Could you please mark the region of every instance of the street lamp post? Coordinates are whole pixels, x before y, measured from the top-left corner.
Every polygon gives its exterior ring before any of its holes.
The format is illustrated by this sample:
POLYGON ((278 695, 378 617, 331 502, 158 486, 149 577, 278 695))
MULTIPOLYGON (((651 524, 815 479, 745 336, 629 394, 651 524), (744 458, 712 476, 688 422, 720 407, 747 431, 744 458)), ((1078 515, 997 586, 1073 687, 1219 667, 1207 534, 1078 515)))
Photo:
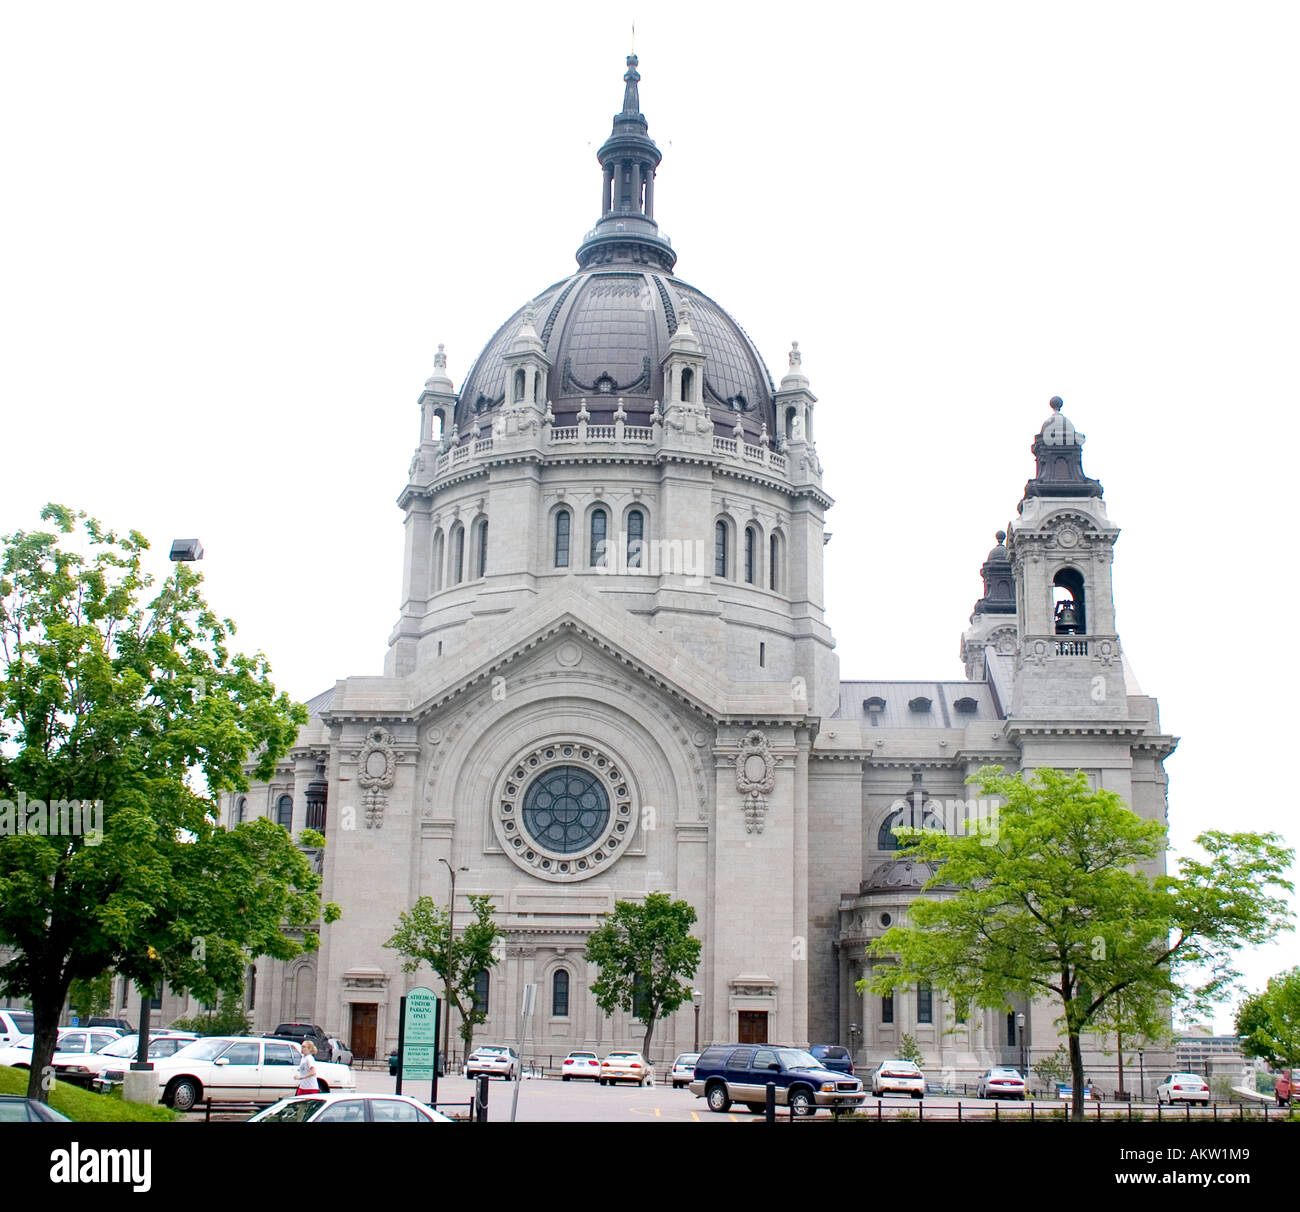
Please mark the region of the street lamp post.
POLYGON ((1026 1044, 1024 1030, 1027 1016, 1022 1012, 1016 1014, 1017 1035, 1020 1046, 1021 1060, 1021 1075, 1028 1086, 1028 1074, 1026 1064, 1026 1044))
POLYGON ((1144 1062, 1143 1048, 1138 1049, 1140 1080, 1140 1096, 1139 1101, 1144 1103, 1145 1099, 1144 1062))
POLYGON ((700 1013, 703 997, 702 991, 694 990, 691 995, 694 1006, 695 1021, 694 1038, 694 1050, 698 1055, 699 1049, 699 1039, 700 1013))
MULTIPOLYGON (((450 877, 449 932, 447 957, 448 961, 448 970, 443 974, 444 986, 443 1013, 444 1017, 443 1032, 443 1065, 444 1071, 449 1056, 450 1018, 450 999, 448 995, 450 988, 453 968, 452 961, 452 950, 454 942, 455 890, 457 871, 468 871, 466 865, 454 869, 445 857, 438 860, 448 869, 450 877)), ((435 1074, 438 1067, 438 1058, 435 1056, 435 1074)))

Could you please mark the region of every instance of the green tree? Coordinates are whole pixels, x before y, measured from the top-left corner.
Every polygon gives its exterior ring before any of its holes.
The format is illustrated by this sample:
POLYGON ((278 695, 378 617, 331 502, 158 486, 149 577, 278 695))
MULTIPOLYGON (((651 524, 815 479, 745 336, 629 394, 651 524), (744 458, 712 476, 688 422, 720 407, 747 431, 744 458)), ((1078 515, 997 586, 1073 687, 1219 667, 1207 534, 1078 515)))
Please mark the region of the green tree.
POLYGON ((502 936, 493 918, 491 898, 485 895, 469 895, 473 918, 453 938, 449 911, 427 896, 420 897, 410 909, 401 914, 396 931, 384 945, 404 955, 403 971, 414 974, 423 962, 441 978, 445 997, 460 1017, 460 1033, 466 1056, 471 1052, 474 1027, 485 1021, 488 1010, 475 999, 475 985, 479 973, 490 969, 497 961, 498 944, 502 936))
POLYGON ((905 1033, 902 1037, 897 1051, 898 1059, 911 1062, 919 1066, 924 1065, 924 1054, 913 1035, 905 1033))
POLYGON ((251 1029, 251 1019, 244 1007, 242 990, 232 991, 221 993, 217 1007, 192 1016, 177 1019, 171 1025, 173 1029, 192 1032, 204 1036, 247 1035, 251 1029))
POLYGON ((85 1019, 105 1016, 110 1006, 112 973, 105 971, 92 978, 76 978, 69 984, 68 1003, 73 1013, 80 1018, 85 1019))
POLYGON ((57 1023, 72 981, 93 979, 110 967, 150 989, 162 980, 211 1002, 220 988, 235 988, 251 958, 264 954, 285 960, 318 942, 309 924, 338 914, 318 901, 320 879, 284 829, 262 820, 227 831, 215 826, 215 793, 248 787, 243 765, 256 753, 256 778, 268 778, 307 714, 271 684, 266 660, 230 651, 234 625, 214 613, 200 595, 201 576, 183 563, 158 588, 143 566, 149 543, 135 530, 121 537, 82 514, 51 504, 40 515, 53 529, 17 532, 4 538, 0 580, 0 941, 14 952, 0 967, 0 989, 31 998, 36 1024, 29 1095, 44 1098, 41 1075, 53 1051, 57 1023))
POLYGON ((1271 978, 1262 992, 1250 996, 1238 1007, 1235 1018, 1236 1033, 1243 1038, 1243 1051, 1249 1056, 1262 1058, 1273 1068, 1289 1068, 1300 1066, 1300 967, 1294 967, 1271 978))
POLYGON ((910 855, 937 865, 927 889, 944 890, 938 898, 919 898, 909 907, 911 925, 891 927, 869 950, 877 956, 897 956, 897 964, 879 966, 870 987, 878 993, 919 980, 931 980, 958 1002, 1002 1010, 1016 997, 1044 997, 1058 1005, 1069 1058, 1076 1116, 1083 1112, 1082 1033, 1115 1025, 1115 997, 1123 998, 1122 1019, 1132 1034, 1161 1007, 1180 1001, 1201 1008, 1222 997, 1236 976, 1231 963, 1236 948, 1265 941, 1290 924, 1286 902, 1271 890, 1292 890, 1283 875, 1293 856, 1276 835, 1204 833, 1197 840, 1209 859, 1182 859, 1178 877, 1148 875, 1143 868, 1159 861, 1166 837, 1162 826, 1134 815, 1113 792, 1090 789, 1086 775, 1041 768, 1029 778, 1005 775, 995 766, 972 776, 982 795, 1004 801, 994 818, 964 837, 911 829, 898 830, 910 855))
POLYGON ((1070 1074, 1070 1061, 1065 1046, 1061 1045, 1052 1053, 1041 1058, 1032 1068, 1040 1083, 1051 1092, 1057 1084, 1066 1082, 1070 1074))
POLYGON ((595 1001, 607 1015, 618 1009, 635 1014, 646 1028, 641 1050, 647 1061, 655 1023, 678 1009, 691 995, 690 984, 699 962, 702 943, 689 933, 697 914, 688 903, 657 891, 650 893, 643 904, 617 900, 614 909, 589 937, 585 958, 599 967, 599 974, 591 988, 595 1001))

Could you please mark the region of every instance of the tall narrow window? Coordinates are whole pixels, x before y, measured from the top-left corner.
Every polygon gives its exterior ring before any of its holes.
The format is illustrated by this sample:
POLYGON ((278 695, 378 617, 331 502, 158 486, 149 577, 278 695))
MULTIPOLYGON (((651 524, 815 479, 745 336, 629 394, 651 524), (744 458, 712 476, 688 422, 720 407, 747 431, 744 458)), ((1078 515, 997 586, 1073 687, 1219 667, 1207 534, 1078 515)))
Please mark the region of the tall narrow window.
POLYGON ((555 536, 554 566, 558 568, 567 568, 569 564, 569 558, 571 515, 567 510, 562 510, 556 515, 555 536))
POLYGON ((745 582, 754 585, 756 578, 756 549, 757 535, 755 529, 751 526, 746 528, 745 535, 745 582))
POLYGON ((642 568, 642 553, 644 541, 644 514, 639 510, 632 510, 629 514, 627 520, 627 568, 642 568))
POLYGON ((882 1024, 892 1024, 894 1021, 894 1004, 893 993, 882 995, 881 1002, 881 1020, 882 1024))
POLYGON ((246 806, 247 802, 245 796, 240 796, 236 798, 235 809, 235 824, 243 823, 245 819, 246 806))
POLYGON ((688 403, 693 402, 693 371, 689 368, 684 368, 681 373, 681 397, 683 402, 688 403))
POLYGON ((460 584, 464 578, 465 531, 463 526, 457 525, 453 535, 452 569, 451 584, 460 584))
POLYGON ((605 566, 607 530, 607 515, 604 509, 597 509, 591 515, 590 538, 590 556, 589 563, 591 567, 598 568, 605 566))
POLYGON ((923 1024, 933 1023, 933 998, 932 987, 929 982, 920 982, 917 988, 917 1022, 923 1024))
POLYGON ((715 577, 727 577, 727 527, 725 521, 719 520, 715 526, 715 577))
POLYGON ((562 968, 556 971, 553 978, 553 994, 552 1017, 567 1017, 569 1013, 569 972, 562 968))
POLYGON ((523 368, 516 369, 514 380, 514 398, 516 402, 523 401, 525 394, 525 372, 523 368))
POLYGON ((279 797, 277 804, 277 822, 288 830, 292 827, 292 814, 293 804, 292 797, 286 794, 279 797))
POLYGON ((485 1016, 489 1013, 490 973, 485 969, 479 971, 475 978, 473 993, 473 1007, 475 1011, 481 1010, 485 1016))
POLYGON ((1015 1046, 1016 1042, 1016 1017, 1015 1012, 1008 1012, 1006 1018, 1007 1046, 1015 1046))
POLYGON ((774 592, 779 591, 778 565, 779 559, 779 544, 777 534, 770 535, 769 546, 769 589, 774 592))
POLYGON ((445 537, 441 529, 435 536, 433 547, 433 591, 438 593, 443 587, 445 560, 445 537))
POLYGON ((477 577, 481 578, 486 575, 486 565, 488 534, 488 522, 485 518, 480 524, 477 548, 477 577))

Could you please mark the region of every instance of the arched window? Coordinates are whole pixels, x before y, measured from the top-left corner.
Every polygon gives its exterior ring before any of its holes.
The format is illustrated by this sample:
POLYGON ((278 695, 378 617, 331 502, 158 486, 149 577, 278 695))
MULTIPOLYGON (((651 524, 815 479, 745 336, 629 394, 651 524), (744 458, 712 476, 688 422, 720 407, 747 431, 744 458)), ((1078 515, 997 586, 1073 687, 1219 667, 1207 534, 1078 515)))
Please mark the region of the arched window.
POLYGON ((277 822, 287 829, 291 829, 292 823, 293 800, 290 795, 285 794, 280 796, 277 802, 277 822))
POLYGON ((569 1011, 569 998, 570 976, 566 969, 561 968, 554 973, 552 987, 552 1017, 568 1017, 569 1011))
POLYGON ((894 1004, 893 993, 882 995, 881 1002, 881 1020, 882 1024, 892 1024, 894 1021, 894 1004))
POLYGON ((638 509, 634 509, 627 516, 627 568, 642 568, 642 554, 644 543, 644 514, 638 509))
POLYGON ((728 564, 727 541, 727 526, 725 521, 718 520, 715 525, 715 570, 714 575, 718 577, 726 577, 728 564))
POLYGON ((590 548, 589 565, 594 568, 601 568, 605 567, 607 531, 607 521, 608 517, 604 509, 598 508, 591 514, 590 533, 590 548))
POLYGON ((681 373, 681 398, 683 402, 688 403, 693 402, 693 395, 694 389, 693 384, 694 376, 692 368, 684 368, 681 373))
POLYGON ((768 571, 769 589, 774 592, 779 592, 781 587, 778 570, 780 561, 779 538, 775 533, 770 536, 769 543, 769 567, 768 571))
POLYGON ((554 566, 558 568, 567 568, 569 564, 570 533, 571 527, 571 514, 566 510, 561 510, 556 514, 554 553, 554 566))
POLYGON ((756 582, 757 564, 757 533, 754 527, 747 525, 745 533, 745 582, 752 585, 756 582))
POLYGON ((473 1010, 476 1012, 481 1010, 485 1016, 489 1013, 490 973, 484 969, 479 971, 475 978, 473 996, 473 1010))
POLYGON ((435 536, 433 546, 433 582, 432 587, 434 592, 440 591, 443 587, 445 560, 445 535, 440 529, 435 536))
POLYGON ((1053 581, 1053 605, 1055 632, 1060 635, 1087 635, 1085 592, 1083 576, 1077 569, 1066 567, 1057 572, 1053 581))
POLYGON ((247 802, 245 796, 240 796, 236 798, 234 816, 236 825, 244 822, 247 802))
POLYGON ((516 402, 524 401, 526 378, 524 368, 520 368, 516 370, 514 378, 514 398, 516 402))
POLYGON ((941 820, 935 814, 927 803, 919 813, 910 805, 891 813, 882 824, 878 833, 877 849, 884 851, 895 851, 900 849, 900 840, 893 830, 899 827, 910 827, 939 830, 943 828, 941 820))
POLYGON ((465 533, 463 525, 458 524, 453 532, 452 539, 452 561, 451 574, 449 578, 451 585, 460 584, 464 578, 465 533))
POLYGON ((477 577, 482 579, 486 574, 486 567, 488 532, 488 521, 485 519, 480 522, 478 529, 477 548, 477 577))

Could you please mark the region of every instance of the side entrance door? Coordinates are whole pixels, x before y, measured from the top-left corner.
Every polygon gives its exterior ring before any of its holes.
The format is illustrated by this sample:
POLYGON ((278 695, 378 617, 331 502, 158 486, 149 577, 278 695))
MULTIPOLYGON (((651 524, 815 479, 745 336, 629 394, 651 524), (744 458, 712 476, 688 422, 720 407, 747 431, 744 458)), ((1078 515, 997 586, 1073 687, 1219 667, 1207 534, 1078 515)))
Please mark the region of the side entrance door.
POLYGON ((738 1011, 738 1043, 763 1044, 768 1042, 768 1013, 764 1011, 738 1011))
POLYGON ((351 1022, 349 1040, 355 1059, 375 1059, 378 1004, 370 1003, 353 1003, 351 1009, 351 1022))

